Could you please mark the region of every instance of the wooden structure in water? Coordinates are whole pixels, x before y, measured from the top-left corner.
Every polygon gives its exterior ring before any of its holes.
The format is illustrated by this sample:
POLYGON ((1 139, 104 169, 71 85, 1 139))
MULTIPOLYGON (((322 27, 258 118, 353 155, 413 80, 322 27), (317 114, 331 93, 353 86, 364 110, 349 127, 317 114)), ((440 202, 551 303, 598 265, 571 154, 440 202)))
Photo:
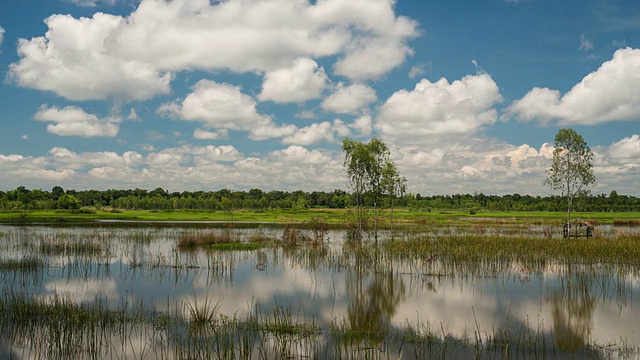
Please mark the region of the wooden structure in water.
POLYGON ((593 237, 594 230, 594 226, 590 223, 586 221, 583 221, 576 219, 573 224, 564 224, 563 229, 563 237, 566 238, 574 237, 577 238, 582 237, 589 238, 593 237))

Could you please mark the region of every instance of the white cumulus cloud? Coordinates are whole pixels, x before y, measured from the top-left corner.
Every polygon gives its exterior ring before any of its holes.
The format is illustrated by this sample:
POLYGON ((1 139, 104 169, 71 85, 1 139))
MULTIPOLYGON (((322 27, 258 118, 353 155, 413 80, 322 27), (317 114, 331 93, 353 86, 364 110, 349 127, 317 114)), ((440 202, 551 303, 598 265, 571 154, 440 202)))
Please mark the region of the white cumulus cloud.
POLYGON ((318 66, 316 62, 309 58, 299 58, 291 67, 267 72, 264 78, 261 92, 258 97, 260 101, 272 101, 280 103, 302 102, 320 97, 328 82, 328 78, 323 68, 318 66))
POLYGON ((228 134, 224 129, 216 132, 209 131, 201 129, 196 129, 193 134, 193 138, 195 139, 206 140, 215 140, 220 139, 227 138, 228 134))
POLYGON ((5 31, 0 25, 0 47, 2 44, 4 39, 4 35, 5 31))
POLYGON ((640 160, 640 137, 637 133, 629 137, 626 137, 619 141, 612 144, 609 149, 609 152, 612 157, 618 159, 631 159, 640 160))
MULTIPOLYGON (((363 80, 380 77, 402 63, 413 52, 406 42, 419 34, 415 20, 395 15, 394 0, 326 0, 313 3, 305 0, 253 0, 231 1, 189 0, 142 0, 136 10, 127 16, 113 15, 99 12, 90 17, 75 18, 69 15, 53 15, 44 20, 48 29, 43 36, 18 40, 19 61, 10 65, 9 78, 22 86, 53 92, 70 100, 113 99, 121 101, 143 100, 169 92, 173 73, 192 70, 247 72, 268 72, 288 67, 298 58, 318 58, 337 59, 334 68, 336 74, 349 78, 363 80)), ((97 4, 98 0, 73 0, 87 5, 97 4)))
POLYGON ((41 90, 51 91, 70 100, 113 99, 125 101, 147 99, 159 94, 168 93, 171 74, 160 70, 151 63, 132 58, 122 58, 116 49, 109 48, 104 42, 126 21, 121 17, 97 12, 93 17, 76 19, 69 15, 52 15, 44 21, 49 29, 44 37, 38 37, 30 40, 20 39, 18 45, 19 62, 10 65, 9 77, 20 85, 41 90))
POLYGON ((364 115, 354 120, 356 121, 348 126, 358 131, 359 136, 366 137, 370 136, 372 132, 372 119, 370 115, 364 115))
POLYGON ((324 141, 329 142, 336 142, 336 139, 340 139, 350 135, 350 130, 341 120, 337 119, 333 123, 326 121, 319 123, 314 123, 306 127, 300 128, 294 133, 281 139, 283 144, 290 144, 307 146, 324 141))
POLYGON ((337 86, 335 91, 322 102, 321 107, 326 111, 338 113, 354 113, 364 108, 369 104, 377 100, 377 96, 375 90, 369 86, 361 84, 355 84, 345 87, 341 82, 337 86))
POLYGON ((409 140, 451 134, 472 134, 484 125, 492 124, 497 120, 497 113, 493 106, 502 101, 498 86, 488 74, 481 73, 477 75, 470 75, 450 83, 444 78, 434 83, 426 79, 421 80, 412 91, 401 90, 391 95, 381 107, 375 126, 381 131, 382 135, 409 140))
POLYGON ((250 96, 243 93, 239 87, 210 80, 202 80, 192 87, 193 91, 182 100, 164 104, 158 109, 159 113, 174 116, 180 119, 201 122, 205 127, 224 131, 231 130, 249 132, 251 138, 258 140, 288 135, 294 132, 296 127, 288 126, 277 126, 270 116, 261 114, 257 112, 255 100, 250 96))
POLYGON ((513 116, 523 121, 538 121, 545 123, 555 119, 562 125, 580 124, 585 125, 594 125, 611 121, 635 121, 640 120, 640 49, 625 48, 617 50, 614 54, 612 59, 603 63, 597 70, 587 75, 566 94, 561 95, 559 91, 546 88, 534 88, 521 99, 516 101, 509 106, 504 116, 513 116))
POLYGON ((44 104, 34 116, 35 120, 53 123, 47 125, 47 131, 58 135, 65 136, 96 137, 114 137, 118 135, 120 118, 113 118, 99 119, 96 115, 90 114, 78 107, 72 106, 68 106, 61 109, 56 107, 48 107, 44 104))

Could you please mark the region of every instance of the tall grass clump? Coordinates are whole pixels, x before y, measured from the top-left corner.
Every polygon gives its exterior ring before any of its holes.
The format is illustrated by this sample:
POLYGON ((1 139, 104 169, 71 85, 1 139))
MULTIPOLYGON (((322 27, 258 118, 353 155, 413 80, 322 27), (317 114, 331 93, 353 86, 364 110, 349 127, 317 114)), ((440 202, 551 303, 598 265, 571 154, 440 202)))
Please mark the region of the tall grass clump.
POLYGON ((533 269, 541 269, 548 264, 553 263, 565 264, 584 263, 599 264, 603 266, 623 266, 629 270, 640 271, 640 239, 636 237, 622 237, 614 240, 605 238, 571 239, 494 236, 460 236, 424 237, 416 236, 403 241, 386 241, 382 244, 383 251, 391 257, 396 259, 413 261, 417 260, 428 261, 436 259, 439 264, 453 268, 463 266, 467 270, 480 267, 493 272, 507 272, 514 261, 533 269))
POLYGON ((46 267, 47 263, 42 259, 37 257, 28 256, 18 259, 6 259, 0 260, 0 271, 37 271, 46 267))
POLYGON ((229 243, 241 241, 239 238, 232 230, 226 229, 220 232, 212 231, 191 231, 182 233, 177 243, 177 247, 182 250, 187 250, 210 246, 216 244, 229 243))

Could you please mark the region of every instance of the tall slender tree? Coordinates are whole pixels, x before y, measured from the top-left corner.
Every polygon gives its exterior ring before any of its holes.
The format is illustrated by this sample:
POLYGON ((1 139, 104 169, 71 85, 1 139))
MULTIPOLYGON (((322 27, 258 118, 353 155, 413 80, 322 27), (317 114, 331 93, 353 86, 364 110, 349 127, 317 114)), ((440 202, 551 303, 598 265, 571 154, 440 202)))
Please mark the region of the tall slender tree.
POLYGON ((342 147, 345 154, 344 166, 345 166, 354 197, 356 208, 358 226, 358 230, 362 232, 364 228, 365 216, 365 196, 369 195, 374 207, 374 236, 377 243, 377 210, 384 192, 383 179, 383 172, 387 163, 389 162, 390 153, 386 144, 378 138, 374 138, 367 143, 364 143, 345 138, 342 147))
POLYGON ((571 214, 574 201, 575 198, 584 192, 584 187, 595 185, 595 177, 593 171, 593 153, 581 135, 571 129, 565 128, 560 130, 555 137, 553 159, 551 167, 546 171, 548 178, 544 180, 544 184, 555 190, 561 190, 563 195, 567 198, 567 232, 570 228, 571 214))

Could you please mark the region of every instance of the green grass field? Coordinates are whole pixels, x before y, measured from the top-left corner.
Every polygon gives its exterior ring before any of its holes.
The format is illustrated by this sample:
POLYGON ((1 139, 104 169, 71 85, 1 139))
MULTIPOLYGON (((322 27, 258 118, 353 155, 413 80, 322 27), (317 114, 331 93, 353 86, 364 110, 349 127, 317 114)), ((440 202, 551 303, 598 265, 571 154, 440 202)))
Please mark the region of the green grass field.
MULTIPOLYGON (((309 209, 307 210, 273 210, 261 212, 240 210, 231 213, 220 211, 198 211, 180 210, 176 211, 130 210, 82 212, 47 210, 36 210, 25 213, 18 211, 6 211, 0 212, 0 223, 11 224, 24 223, 28 224, 39 223, 61 224, 68 223, 86 223, 101 220, 152 221, 197 221, 289 223, 306 222, 316 218, 330 224, 342 224, 348 222, 354 216, 352 211, 341 209, 309 209)), ((393 213, 393 222, 399 224, 424 223, 459 221, 483 221, 490 222, 513 221, 517 222, 536 221, 542 223, 562 223, 566 217, 566 213, 562 212, 479 212, 475 214, 461 211, 433 211, 429 212, 395 209, 393 213)), ((618 222, 640 225, 640 212, 595 213, 574 212, 571 217, 591 221, 598 224, 607 224, 618 222)), ((391 214, 389 209, 378 211, 378 218, 382 224, 390 222, 391 214)))

